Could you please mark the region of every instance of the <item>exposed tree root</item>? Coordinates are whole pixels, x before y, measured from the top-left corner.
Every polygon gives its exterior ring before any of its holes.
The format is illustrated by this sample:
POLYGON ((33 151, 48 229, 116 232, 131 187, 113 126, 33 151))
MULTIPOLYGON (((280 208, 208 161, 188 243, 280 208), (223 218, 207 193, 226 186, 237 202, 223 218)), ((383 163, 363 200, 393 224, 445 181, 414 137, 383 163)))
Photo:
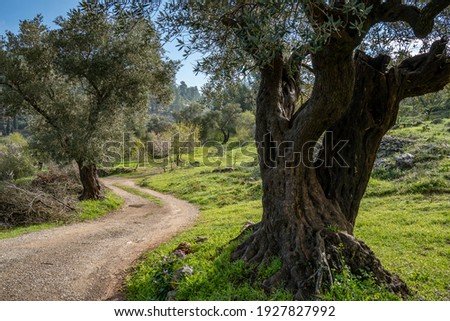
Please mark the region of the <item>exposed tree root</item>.
POLYGON ((269 239, 271 234, 266 232, 262 224, 254 225, 255 232, 236 248, 232 256, 233 260, 242 259, 250 264, 260 264, 269 262, 273 257, 277 256, 281 258, 283 265, 279 271, 263 282, 263 287, 269 291, 276 287, 283 286, 294 294, 296 300, 304 300, 319 299, 325 288, 333 283, 333 274, 341 272, 346 265, 354 275, 373 275, 376 282, 396 294, 403 297, 410 293, 406 284, 397 276, 392 274, 385 269, 375 255, 365 243, 344 232, 336 232, 324 229, 317 232, 311 232, 316 235, 299 237, 295 242, 287 242, 291 238, 286 234, 278 236, 284 241, 280 243, 269 239), (282 247, 275 245, 282 243, 282 247))

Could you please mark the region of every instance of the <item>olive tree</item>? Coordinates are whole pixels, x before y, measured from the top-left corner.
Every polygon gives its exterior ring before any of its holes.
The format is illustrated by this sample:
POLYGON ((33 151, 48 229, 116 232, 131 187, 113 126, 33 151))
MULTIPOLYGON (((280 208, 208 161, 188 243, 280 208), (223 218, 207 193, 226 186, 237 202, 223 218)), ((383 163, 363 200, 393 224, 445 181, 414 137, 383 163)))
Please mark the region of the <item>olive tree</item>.
POLYGON ((81 2, 78 8, 70 10, 66 18, 60 17, 56 19, 57 28, 52 30, 43 25, 41 16, 21 22, 19 32, 15 34, 8 32, 5 39, 1 44, 0 59, 0 80, 4 89, 0 95, 5 106, 21 106, 33 115, 32 125, 33 143, 57 161, 77 161, 83 189, 80 199, 95 199, 101 197, 101 188, 97 176, 96 165, 101 161, 103 144, 108 140, 120 139, 124 130, 124 124, 131 118, 145 115, 149 97, 166 101, 170 96, 170 83, 174 76, 175 64, 164 60, 158 34, 149 19, 132 8, 121 7, 113 2, 102 4, 97 1, 86 0, 81 2))
POLYGON ((267 262, 276 255, 282 259, 282 269, 266 280, 263 285, 268 289, 281 284, 295 293, 297 299, 311 298, 323 291, 323 286, 333 282, 333 272, 342 270, 344 263, 354 273, 366 272, 373 275, 378 282, 398 294, 407 294, 408 288, 400 278, 387 271, 366 244, 354 236, 353 232, 361 200, 366 189, 382 137, 395 123, 400 103, 403 99, 441 90, 450 80, 450 64, 446 49, 449 23, 449 0, 414 1, 376 0, 299 0, 238 0, 234 1, 170 1, 163 12, 161 22, 169 37, 177 36, 186 53, 199 52, 206 54, 197 68, 219 77, 245 73, 251 70, 259 73, 260 83, 256 101, 256 138, 263 189, 263 210, 261 222, 253 226, 251 235, 241 241, 231 257, 256 265, 267 262), (301 105, 302 86, 306 83, 311 88, 307 98, 301 105), (413 47, 421 42, 425 48, 420 52, 413 47))

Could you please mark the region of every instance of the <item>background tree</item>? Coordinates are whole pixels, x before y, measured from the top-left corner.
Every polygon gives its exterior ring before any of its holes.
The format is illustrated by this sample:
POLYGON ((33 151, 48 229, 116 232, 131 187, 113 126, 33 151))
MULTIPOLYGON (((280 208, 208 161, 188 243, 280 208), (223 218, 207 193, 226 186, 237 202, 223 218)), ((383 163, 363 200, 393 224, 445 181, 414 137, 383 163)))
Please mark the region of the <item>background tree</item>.
POLYGON ((246 111, 241 114, 240 114, 238 120, 237 118, 236 131, 238 139, 244 142, 253 140, 255 135, 255 116, 252 112, 248 111, 246 111))
POLYGON ((192 87, 188 87, 186 83, 183 81, 182 80, 180 84, 178 87, 178 91, 181 97, 189 101, 198 101, 201 97, 201 96, 196 86, 192 87))
POLYGON ((59 17, 56 21, 58 29, 50 30, 42 24, 42 17, 21 22, 19 34, 8 32, 5 41, 1 44, 0 59, 0 72, 4 88, 1 97, 6 106, 21 106, 34 114, 30 127, 33 133, 33 144, 57 161, 77 161, 83 189, 80 199, 95 199, 100 197, 100 185, 97 178, 96 165, 101 161, 103 144, 108 140, 120 139, 127 119, 144 115, 147 109, 149 96, 159 100, 167 100, 170 95, 170 84, 174 71, 174 63, 163 61, 159 38, 151 22, 142 15, 130 13, 126 7, 119 10, 110 2, 104 5, 96 1, 82 1, 79 8, 71 10, 66 18, 59 17))
POLYGON ((247 80, 237 79, 233 81, 222 82, 218 82, 213 79, 202 87, 203 103, 208 106, 212 110, 216 110, 220 109, 227 104, 238 104, 243 111, 254 111, 256 106, 256 92, 258 84, 257 77, 250 75, 247 80))
POLYGON ((236 132, 236 128, 237 122, 239 118, 242 113, 241 105, 234 103, 228 103, 219 109, 210 112, 211 116, 210 117, 211 122, 210 125, 212 125, 220 131, 222 135, 222 144, 226 144, 229 140, 231 134, 236 132))
POLYGON ((320 294, 323 286, 333 282, 333 273, 341 271, 345 263, 354 274, 369 273, 381 284, 400 295, 409 291, 403 280, 385 270, 369 247, 352 235, 361 200, 364 194, 382 137, 395 123, 400 101, 406 98, 440 90, 450 81, 450 65, 446 50, 449 23, 448 10, 450 0, 412 1, 377 0, 327 1, 279 1, 252 0, 228 2, 169 1, 161 17, 169 37, 179 35, 187 53, 197 50, 206 54, 197 69, 220 76, 225 74, 238 75, 249 70, 257 70, 260 76, 256 115, 256 136, 263 187, 263 212, 261 222, 252 227, 253 233, 241 243, 233 253, 233 258, 256 264, 268 262, 275 256, 281 257, 282 269, 264 282, 266 289, 282 284, 295 293, 297 299, 306 299, 320 294), (428 45, 422 54, 398 55, 395 49, 422 38, 428 45), (299 104, 305 75, 311 79, 312 86, 307 100, 299 104), (310 146, 320 149, 316 157, 312 157, 310 146), (391 64, 391 58, 398 64, 391 64))
POLYGON ((173 116, 177 122, 181 122, 187 125, 197 128, 201 126, 202 122, 202 118, 205 112, 205 107, 202 103, 194 102, 183 108, 179 111, 174 111, 173 116))
POLYGON ((151 100, 149 109, 152 114, 158 114, 167 116, 171 117, 173 112, 178 112, 187 106, 194 102, 198 102, 201 98, 201 94, 196 86, 190 88, 183 80, 179 86, 174 83, 172 87, 173 99, 169 104, 165 103, 158 102, 157 100, 151 100))
POLYGON ((229 141, 231 135, 236 133, 239 119, 242 117, 242 112, 247 111, 254 111, 256 103, 254 89, 256 81, 253 77, 249 77, 250 81, 238 79, 234 81, 218 82, 213 80, 205 85, 202 89, 203 98, 202 101, 207 107, 209 112, 204 115, 203 120, 202 135, 201 133, 202 140, 213 139, 221 139, 223 145, 229 141))
POLYGON ((426 115, 426 118, 429 120, 432 114, 438 111, 445 110, 450 110, 450 86, 447 86, 447 89, 439 92, 435 92, 431 93, 421 96, 416 97, 412 97, 409 102, 413 105, 415 110, 426 115))
POLYGON ((147 131, 150 132, 154 132, 155 134, 159 134, 165 131, 166 131, 170 130, 173 124, 173 123, 168 117, 159 115, 150 115, 150 116, 147 123, 147 131))

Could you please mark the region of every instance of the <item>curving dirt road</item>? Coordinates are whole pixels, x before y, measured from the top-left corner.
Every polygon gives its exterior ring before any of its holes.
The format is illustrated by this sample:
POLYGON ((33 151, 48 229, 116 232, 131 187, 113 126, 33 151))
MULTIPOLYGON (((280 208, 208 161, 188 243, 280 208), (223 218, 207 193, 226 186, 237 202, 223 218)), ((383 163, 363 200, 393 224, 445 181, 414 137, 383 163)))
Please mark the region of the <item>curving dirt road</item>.
POLYGON ((126 271, 144 252, 173 237, 177 232, 193 223, 198 213, 197 208, 187 202, 179 200, 171 196, 135 186, 133 179, 115 178, 106 178, 101 181, 126 201, 123 208, 94 221, 70 225, 25 235, 12 239, 0 240, 0 300, 104 300, 121 298, 120 293, 126 271), (112 186, 117 183, 134 187, 161 199, 165 206, 160 207, 144 199, 112 186))

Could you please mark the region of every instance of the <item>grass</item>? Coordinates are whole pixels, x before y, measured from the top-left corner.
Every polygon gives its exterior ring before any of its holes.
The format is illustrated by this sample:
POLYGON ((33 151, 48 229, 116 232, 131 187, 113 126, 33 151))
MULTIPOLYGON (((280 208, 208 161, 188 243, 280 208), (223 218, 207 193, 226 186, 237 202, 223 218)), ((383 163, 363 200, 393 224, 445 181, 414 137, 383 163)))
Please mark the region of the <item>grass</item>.
POLYGON ((243 169, 227 173, 212 172, 213 168, 207 167, 194 167, 186 169, 175 170, 161 174, 153 175, 140 181, 140 185, 164 192, 170 192, 199 206, 201 214, 194 227, 148 254, 146 260, 136 268, 135 272, 128 281, 128 298, 132 300, 163 300, 171 290, 177 289, 176 300, 266 300, 273 299, 288 300, 292 299, 291 294, 280 289, 270 296, 262 288, 255 285, 265 277, 264 273, 276 269, 276 262, 256 274, 254 269, 240 262, 230 262, 229 257, 236 243, 229 245, 230 240, 239 235, 244 225, 250 221, 258 221, 261 211, 261 188, 252 171, 243 169), (191 243, 193 254, 188 254, 183 261, 171 253, 182 242, 191 243), (194 270, 193 275, 175 283, 173 279, 175 270, 186 265, 192 266, 194 270), (243 278, 254 282, 240 282, 243 278))
POLYGON ((54 223, 42 223, 44 224, 40 224, 23 227, 19 227, 8 229, 0 229, 0 239, 4 239, 17 237, 28 233, 36 232, 47 229, 53 228, 61 225, 62 224, 54 223))
POLYGON ((119 188, 132 194, 139 196, 148 200, 153 203, 154 203, 160 207, 164 206, 163 205, 163 201, 158 198, 153 196, 138 189, 124 185, 118 184, 114 184, 114 186, 119 188))
MULTIPOLYGON (((280 263, 275 260, 269 266, 258 270, 239 261, 233 263, 228 259, 236 244, 229 241, 239 235, 245 223, 259 221, 262 213, 261 198, 261 183, 256 170, 249 167, 235 166, 241 159, 238 151, 233 151, 238 161, 233 163, 235 171, 224 173, 212 171, 226 162, 225 158, 215 157, 218 162, 215 166, 186 167, 159 174, 152 174, 142 180, 139 185, 175 195, 199 206, 201 210, 200 218, 194 227, 147 254, 145 260, 136 266, 127 283, 127 295, 129 300, 163 300, 172 295, 177 300, 290 300, 293 296, 280 289, 268 295, 259 285, 262 280, 276 271, 280 263), (182 260, 171 253, 181 242, 190 242, 193 251, 182 260), (177 269, 187 265, 193 268, 193 274, 175 281, 174 276, 177 269)), ((439 149, 440 157, 432 157, 436 152, 435 146, 444 146, 447 135, 438 134, 443 124, 430 124, 424 136, 421 128, 402 128, 392 131, 390 135, 415 139, 415 143, 407 146, 404 152, 423 153, 412 170, 398 170, 373 176, 361 205, 355 229, 355 235, 366 242, 389 270, 399 275, 413 291, 410 300, 450 300, 450 196, 450 159, 444 149, 439 149), (429 150, 426 145, 434 145, 429 150)), ((360 280, 345 270, 336 276, 335 283, 322 298, 328 300, 394 300, 399 299, 375 284, 370 278, 360 280)), ((199 160, 197 153, 194 159, 199 160)))
MULTIPOLYGON (((292 300, 292 295, 280 288, 271 294, 266 293, 260 286, 263 280, 277 271, 281 263, 275 259, 269 267, 256 269, 251 266, 246 266, 242 261, 230 262, 229 258, 237 243, 228 243, 239 234, 246 223, 259 221, 262 210, 260 188, 254 188, 261 182, 252 180, 252 173, 241 171, 226 173, 214 173, 209 169, 191 168, 153 176, 141 181, 141 185, 165 192, 172 191, 177 196, 199 205, 201 212, 200 218, 193 228, 147 254, 146 258, 135 270, 128 280, 127 292, 129 300, 164 300, 170 291, 176 289, 176 300, 292 300), (173 277, 175 270, 186 265, 193 267, 194 274, 174 284, 173 277), (171 253, 182 242, 191 243, 193 253, 188 255, 182 260, 171 253), (211 184, 211 182, 221 182, 221 184, 211 184), (196 241, 205 239, 204 243, 196 241), (249 187, 246 182, 251 182, 249 187)), ((345 273, 337 277, 341 280, 335 283, 334 287, 322 299, 391 300, 397 298, 372 282, 365 280, 358 280, 345 273), (342 293, 347 293, 345 298, 342 293)))
POLYGON ((163 192, 173 192, 180 197, 200 206, 203 210, 221 207, 251 200, 259 200, 262 194, 260 181, 253 177, 251 172, 241 170, 229 173, 213 173, 211 168, 200 167, 183 170, 177 170, 153 176, 140 182, 141 186, 153 188, 163 192))
POLYGON ((93 220, 110 212, 122 206, 124 201, 120 197, 110 191, 106 191, 104 199, 100 200, 87 200, 83 201, 78 204, 78 218, 83 221, 88 220, 93 220))
POLYGON ((356 225, 355 235, 366 242, 377 255, 387 269, 401 276, 415 293, 412 299, 423 300, 450 300, 450 211, 450 200, 449 195, 432 195, 410 194, 408 195, 395 195, 384 197, 367 197, 363 200, 356 225))
POLYGON ((321 299, 329 301, 399 301, 400 298, 375 283, 373 279, 369 275, 365 275, 364 278, 353 275, 350 271, 348 267, 345 267, 341 273, 334 276, 334 282, 327 292, 322 295, 321 299))
POLYGON ((261 281, 264 275, 254 275, 254 269, 240 262, 230 262, 229 257, 236 244, 229 245, 229 241, 238 235, 246 222, 258 219, 261 209, 261 201, 252 201, 230 205, 213 207, 211 203, 200 205, 202 212, 200 217, 195 226, 188 231, 181 234, 174 239, 148 254, 144 262, 136 267, 136 271, 128 281, 127 293, 130 300, 164 300, 169 292, 177 288, 176 300, 267 300, 275 298, 282 300, 289 300, 293 297, 280 289, 272 298, 266 294, 262 288, 255 286, 250 280, 255 279, 261 281), (192 253, 183 260, 171 253, 182 242, 190 242, 192 253), (174 272, 179 268, 187 265, 193 267, 194 274, 174 283, 174 272), (249 281, 242 284, 242 279, 248 279, 249 281))
MULTIPOLYGON (((88 200, 78 203, 77 207, 77 211, 74 215, 73 222, 76 222, 89 220, 93 220, 110 212, 122 206, 123 201, 120 197, 109 191, 105 192, 105 198, 101 200, 88 200)), ((45 223, 22 227, 17 227, 9 229, 0 229, 0 239, 12 238, 20 236, 24 234, 35 232, 60 226, 68 223, 56 222, 54 223, 45 223)))

